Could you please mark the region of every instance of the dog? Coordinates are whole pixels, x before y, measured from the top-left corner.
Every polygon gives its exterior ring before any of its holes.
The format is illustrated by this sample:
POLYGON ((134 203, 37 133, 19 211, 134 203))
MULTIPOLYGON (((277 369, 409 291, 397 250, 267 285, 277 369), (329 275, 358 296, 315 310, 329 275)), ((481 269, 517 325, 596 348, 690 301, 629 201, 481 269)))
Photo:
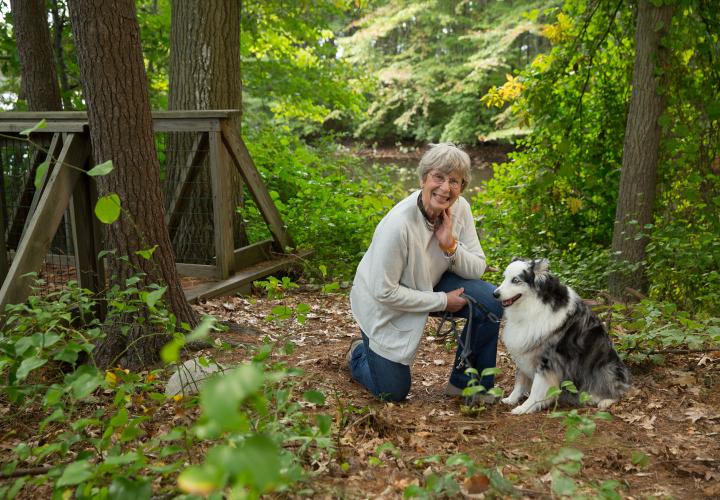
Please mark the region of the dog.
MULTIPOLYGON (((555 398, 547 396, 548 390, 567 380, 572 381, 578 390, 588 393, 599 409, 606 409, 618 400, 630 386, 630 374, 614 349, 604 325, 576 293, 549 272, 549 262, 545 259, 531 260, 513 259, 504 272, 504 280, 492 294, 503 303, 505 320, 502 339, 516 366, 515 385, 510 395, 501 401, 507 405, 516 405, 529 390, 528 399, 510 412, 517 415, 538 411, 552 404, 555 398)), ((578 403, 577 396, 570 395, 571 402, 578 403)))

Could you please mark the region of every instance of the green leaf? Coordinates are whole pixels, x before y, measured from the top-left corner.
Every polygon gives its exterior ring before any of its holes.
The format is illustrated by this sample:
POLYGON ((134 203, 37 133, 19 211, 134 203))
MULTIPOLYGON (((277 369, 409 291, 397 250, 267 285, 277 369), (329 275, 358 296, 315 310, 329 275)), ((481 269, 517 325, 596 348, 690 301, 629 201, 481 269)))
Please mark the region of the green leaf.
POLYGON ((48 359, 42 359, 35 357, 31 357, 23 360, 20 366, 16 372, 16 378, 18 382, 24 380, 29 374, 33 370, 42 366, 47 363, 48 359))
POLYGON ((108 491, 108 500, 126 500, 126 499, 141 500, 150 499, 152 494, 152 488, 150 480, 140 480, 134 481, 125 477, 116 477, 111 484, 108 491))
POLYGON ((87 365, 83 365, 74 372, 66 376, 65 381, 67 387, 72 393, 75 398, 82 399, 91 394, 103 382, 104 378, 96 368, 87 365))
POLYGON ((320 434, 325 435, 329 434, 332 422, 332 416, 325 414, 315 414, 315 420, 319 430, 320 434))
POLYGON ((72 462, 65 468, 61 476, 58 480, 56 484, 59 487, 76 485, 81 483, 92 477, 93 473, 91 469, 91 464, 86 460, 82 460, 80 461, 72 462))
POLYGON ((146 260, 151 260, 152 256, 159 246, 155 244, 152 248, 144 250, 139 250, 135 252, 135 254, 140 256, 146 260))
POLYGON ((99 176, 103 176, 108 174, 113 171, 114 168, 112 160, 107 161, 102 163, 98 165, 87 171, 87 175, 95 177, 99 176))
POLYGON ((19 132, 20 135, 28 136, 32 133, 38 130, 43 129, 47 127, 47 123, 45 119, 42 119, 32 127, 31 128, 25 129, 19 132))
POLYGON ((633 452, 631 458, 631 463, 641 468, 644 468, 649 465, 650 461, 649 456, 642 452, 637 450, 633 452))
POLYGON ((227 371, 221 376, 209 378, 201 390, 200 398, 204 414, 213 424, 215 429, 228 431, 241 430, 247 422, 238 411, 239 404, 257 393, 263 387, 264 375, 260 368, 252 364, 244 364, 233 370, 227 371))
POLYGON ((707 110, 708 116, 710 120, 715 120, 720 119, 720 101, 711 101, 707 106, 707 110))
POLYGON ((162 298, 168 287, 162 287, 158 289, 148 293, 147 294, 144 299, 146 304, 149 308, 153 308, 158 301, 162 298))
POLYGON ((182 471, 178 477, 178 485, 180 489, 188 493, 197 495, 206 496, 223 486, 221 483, 223 474, 220 469, 204 463, 202 466, 192 466, 182 471))
POLYGON ((552 488, 553 492, 560 496, 570 496, 574 494, 577 488, 575 481, 571 478, 565 475, 560 471, 556 469, 551 470, 552 488))
POLYGON ((162 347, 160 353, 162 361, 168 364, 177 362, 179 358, 180 349, 185 345, 185 338, 180 334, 176 333, 173 339, 162 347))
POLYGON ((562 391, 561 390, 558 386, 553 386, 549 388, 548 389, 545 397, 548 399, 553 398, 554 398, 560 395, 562 391))
POLYGON ((497 367, 494 367, 490 368, 486 368, 482 370, 481 374, 481 378, 483 378, 487 376, 493 376, 497 375, 501 373, 501 369, 497 367))
POLYGON ((303 395, 303 399, 311 403, 321 406, 325 404, 325 397, 323 393, 319 391, 312 390, 310 391, 306 391, 303 395))
POLYGON ((50 164, 50 158, 38 165, 36 172, 34 182, 35 189, 38 190, 41 188, 43 180, 49 168, 50 164))
POLYGON ((97 218, 103 223, 110 224, 116 221, 120 217, 121 209, 120 198, 115 192, 98 199, 94 211, 97 218))
POLYGON ((248 486, 260 493, 270 490, 280 479, 280 473, 282 466, 280 458, 280 449, 270 438, 262 434, 258 434, 250 437, 236 448, 225 446, 217 446, 208 451, 207 462, 213 466, 230 474, 234 486, 248 486))
POLYGON ((584 456, 583 452, 574 448, 562 448, 554 458, 553 456, 552 463, 556 464, 568 461, 581 461, 584 456))

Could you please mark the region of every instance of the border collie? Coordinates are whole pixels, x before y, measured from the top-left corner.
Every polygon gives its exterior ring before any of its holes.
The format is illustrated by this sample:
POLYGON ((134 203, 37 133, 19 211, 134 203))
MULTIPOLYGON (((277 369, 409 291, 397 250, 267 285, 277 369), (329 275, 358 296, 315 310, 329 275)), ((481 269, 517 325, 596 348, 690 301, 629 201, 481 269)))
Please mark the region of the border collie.
MULTIPOLYGON (((578 390, 588 393, 599 408, 604 409, 616 402, 630 386, 629 372, 615 351, 604 325, 575 292, 549 273, 549 263, 546 259, 533 260, 513 259, 504 272, 504 281, 492 294, 503 302, 505 323, 502 335, 503 341, 516 366, 514 390, 501 402, 515 406, 529 390, 527 401, 511 410, 513 414, 523 414, 538 411, 552 403, 554 398, 547 398, 549 387, 558 386, 565 380, 571 380, 578 390)), ((571 401, 577 403, 577 396, 571 396, 571 401)))

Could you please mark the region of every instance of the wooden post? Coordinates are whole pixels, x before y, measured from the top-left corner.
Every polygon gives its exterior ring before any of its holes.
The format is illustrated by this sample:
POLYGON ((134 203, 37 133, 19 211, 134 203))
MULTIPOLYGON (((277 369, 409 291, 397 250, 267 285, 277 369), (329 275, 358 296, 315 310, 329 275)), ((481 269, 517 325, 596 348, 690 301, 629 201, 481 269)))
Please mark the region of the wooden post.
POLYGON ((53 238, 59 226, 78 179, 83 174, 80 170, 63 165, 63 163, 82 168, 90 152, 89 137, 76 134, 68 134, 58 159, 54 166, 46 187, 41 196, 34 212, 18 246, 17 252, 0 290, 0 312, 4 312, 5 305, 23 302, 28 296, 32 279, 26 275, 39 269, 50 247, 53 238))
POLYGON ((0 284, 4 281, 8 271, 8 258, 6 241, 7 237, 7 233, 6 228, 7 224, 6 213, 6 207, 4 177, 4 168, 1 162, 0 165, 0 284))
POLYGON ((97 293, 105 288, 105 282, 104 267, 98 255, 101 250, 100 225, 98 220, 94 215, 94 206, 97 200, 97 192, 94 180, 84 174, 78 180, 73 192, 69 210, 70 232, 73 242, 75 265, 78 276, 78 282, 81 287, 97 293))
POLYGON ((235 164, 249 189, 252 196, 272 234, 279 251, 284 253, 287 247, 293 247, 294 245, 275 205, 244 143, 236 131, 232 130, 226 121, 221 121, 222 138, 235 164))
POLYGON ((233 213, 235 208, 232 202, 232 194, 230 190, 230 161, 222 141, 222 134, 218 132, 209 132, 209 163, 213 201, 213 211, 215 238, 216 263, 220 278, 225 280, 234 270, 234 264, 233 213))

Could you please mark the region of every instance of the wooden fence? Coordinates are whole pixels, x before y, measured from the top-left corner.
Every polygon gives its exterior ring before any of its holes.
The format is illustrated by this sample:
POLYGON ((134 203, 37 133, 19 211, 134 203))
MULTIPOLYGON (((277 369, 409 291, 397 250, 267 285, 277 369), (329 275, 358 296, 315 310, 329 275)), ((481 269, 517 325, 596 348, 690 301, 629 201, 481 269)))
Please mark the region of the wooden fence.
MULTIPOLYGON (((26 274, 39 272, 51 258, 74 273, 81 286, 98 291, 105 287, 105 278, 101 260, 96 257, 102 248, 101 225, 94 216, 93 209, 97 196, 93 179, 81 173, 93 165, 86 112, 52 112, 36 113, 15 112, 0 114, 0 232, 0 242, 0 307, 26 300, 33 280, 26 274), (51 160, 50 167, 42 179, 39 188, 35 189, 37 167, 46 160, 51 160), (46 126, 31 133, 32 144, 18 133, 31 128, 43 119, 46 126), (68 164, 77 168, 60 168, 68 164)), ((183 276, 201 278, 202 282, 186 291, 189 300, 218 296, 246 287, 253 281, 282 270, 311 252, 306 250, 287 255, 286 250, 293 247, 293 242, 242 139, 230 125, 229 118, 237 111, 231 110, 181 111, 152 113, 156 138, 182 134, 188 136, 189 149, 171 154, 159 150, 163 172, 178 167, 173 190, 166 190, 166 223, 172 236, 177 229, 201 171, 208 168, 212 198, 212 224, 214 253, 207 262, 177 262, 177 270, 183 276), (234 246, 234 195, 231 181, 233 168, 237 169, 269 231, 268 237, 240 248, 234 246), (172 156, 180 165, 168 165, 168 156, 172 156)))

